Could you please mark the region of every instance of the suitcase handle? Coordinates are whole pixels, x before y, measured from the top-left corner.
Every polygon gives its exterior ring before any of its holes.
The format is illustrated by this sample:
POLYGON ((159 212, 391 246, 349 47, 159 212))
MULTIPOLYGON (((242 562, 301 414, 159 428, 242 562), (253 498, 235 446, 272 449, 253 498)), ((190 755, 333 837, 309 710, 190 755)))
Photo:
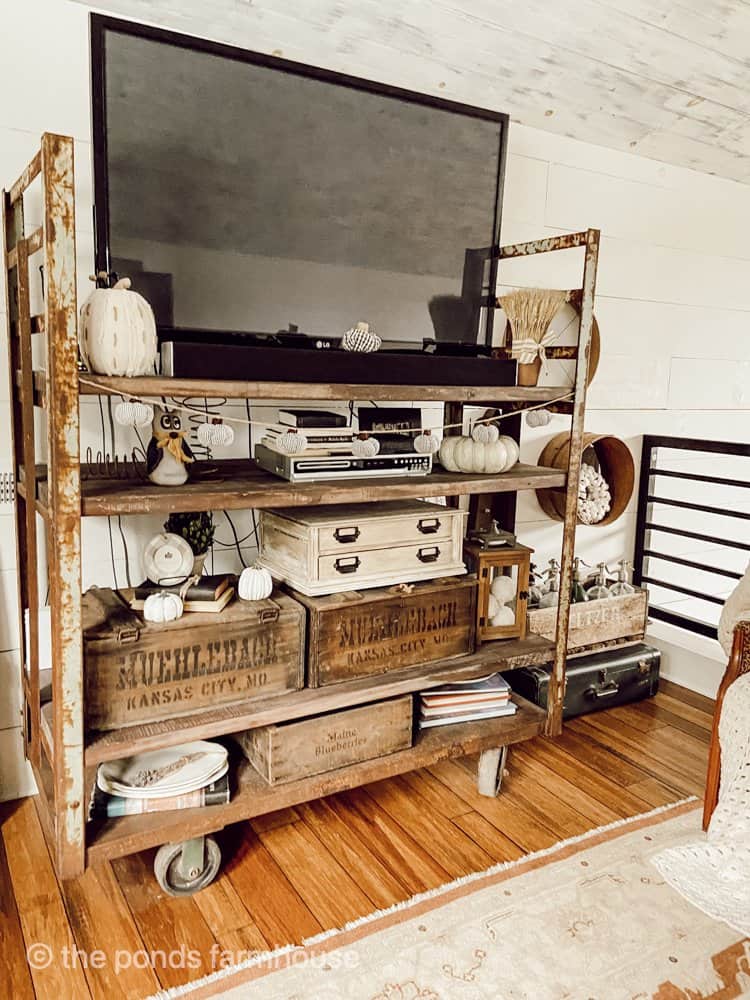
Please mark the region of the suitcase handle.
POLYGON ((598 689, 594 687, 587 689, 586 695, 595 699, 596 700, 616 695, 619 691, 619 685, 614 681, 613 681, 605 687, 598 689))
POLYGON ((418 531, 424 534, 433 534, 438 532, 441 526, 441 521, 436 517, 432 518, 420 518, 417 524, 418 531))
POLYGON ((417 558, 424 563, 429 563, 436 562, 440 555, 440 548, 437 546, 433 546, 428 548, 420 548, 417 553, 417 558))
POLYGON ((333 535, 336 540, 342 544, 355 542, 360 537, 360 529, 357 527, 339 527, 334 530, 333 535))
POLYGON ((354 573, 360 565, 361 561, 358 556, 351 557, 337 558, 334 563, 334 567, 337 572, 344 574, 354 573))

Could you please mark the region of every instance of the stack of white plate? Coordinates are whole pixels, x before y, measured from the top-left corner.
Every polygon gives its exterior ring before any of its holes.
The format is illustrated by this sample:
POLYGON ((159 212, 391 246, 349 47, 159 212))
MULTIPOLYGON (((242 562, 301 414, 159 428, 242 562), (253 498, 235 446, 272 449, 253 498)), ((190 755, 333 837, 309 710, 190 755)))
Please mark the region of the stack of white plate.
POLYGON ((219 744, 207 741, 196 741, 165 749, 153 751, 101 764, 97 774, 97 785, 103 792, 126 798, 161 798, 183 795, 207 786, 225 775, 228 770, 228 751, 219 744))

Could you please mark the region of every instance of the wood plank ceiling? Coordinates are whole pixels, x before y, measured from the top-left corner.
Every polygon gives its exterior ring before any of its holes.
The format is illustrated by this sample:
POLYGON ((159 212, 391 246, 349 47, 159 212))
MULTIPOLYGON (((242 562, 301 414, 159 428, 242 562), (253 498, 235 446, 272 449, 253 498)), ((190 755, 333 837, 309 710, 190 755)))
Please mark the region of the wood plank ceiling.
POLYGON ((509 112, 515 121, 574 138, 745 182, 750 181, 750 2, 744 0, 524 0, 204 0, 98 0, 99 10, 262 51, 509 112))

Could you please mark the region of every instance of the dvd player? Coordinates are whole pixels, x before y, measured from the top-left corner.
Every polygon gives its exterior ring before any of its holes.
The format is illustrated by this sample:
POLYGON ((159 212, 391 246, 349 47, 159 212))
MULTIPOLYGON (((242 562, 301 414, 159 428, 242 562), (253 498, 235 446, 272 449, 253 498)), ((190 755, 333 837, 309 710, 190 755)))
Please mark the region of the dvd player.
POLYGON ((285 455, 259 443, 255 450, 255 460, 259 467, 294 483, 324 480, 403 476, 417 477, 429 475, 432 468, 432 455, 415 453, 386 455, 378 455, 373 457, 285 455))

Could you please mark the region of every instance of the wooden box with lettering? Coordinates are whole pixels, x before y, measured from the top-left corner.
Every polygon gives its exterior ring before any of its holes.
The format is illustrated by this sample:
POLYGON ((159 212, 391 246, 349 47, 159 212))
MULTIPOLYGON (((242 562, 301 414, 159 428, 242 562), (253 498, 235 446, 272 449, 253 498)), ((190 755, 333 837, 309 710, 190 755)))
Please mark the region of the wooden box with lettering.
POLYGON ((244 703, 300 689, 304 683, 305 609, 288 595, 276 592, 267 600, 255 602, 234 601, 219 613, 188 613, 176 621, 158 624, 146 622, 114 591, 94 588, 84 595, 83 603, 86 728, 107 730, 183 716, 224 705, 244 703))
POLYGON ((380 674, 475 652, 477 580, 472 576, 447 578, 415 584, 409 587, 387 587, 360 592, 356 591, 321 597, 307 597, 292 590, 292 595, 308 609, 307 647, 308 651, 307 685, 317 687, 380 674))
MULTIPOLYGON (((634 593, 621 596, 571 604, 568 637, 568 650, 574 650, 619 640, 641 640, 644 636, 647 624, 648 596, 645 590, 636 589, 634 593)), ((557 621, 557 607, 529 609, 527 613, 527 627, 529 631, 554 641, 557 621)))
POLYGON ((271 785, 293 781, 411 748, 413 700, 411 694, 399 697, 310 718, 249 730, 234 737, 250 762, 271 785))

